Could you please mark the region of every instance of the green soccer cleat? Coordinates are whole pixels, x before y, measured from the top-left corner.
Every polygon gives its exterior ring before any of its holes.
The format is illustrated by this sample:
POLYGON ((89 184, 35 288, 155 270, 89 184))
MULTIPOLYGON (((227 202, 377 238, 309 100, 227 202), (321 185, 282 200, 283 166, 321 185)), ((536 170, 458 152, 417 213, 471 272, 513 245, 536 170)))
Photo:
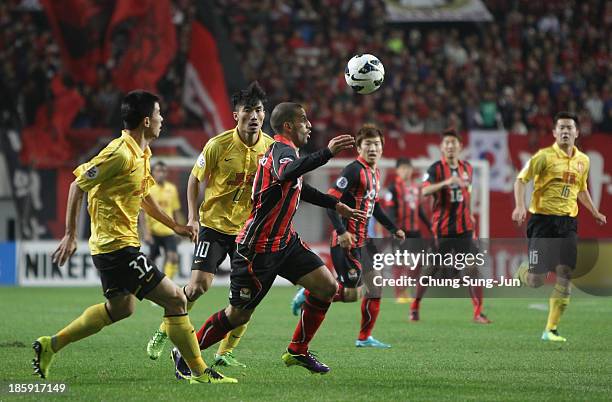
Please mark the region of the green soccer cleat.
POLYGON ((553 330, 547 331, 545 330, 542 335, 541 339, 544 341, 561 342, 566 342, 567 340, 566 338, 559 335, 557 330, 553 330))
POLYGON ((44 379, 48 377, 49 369, 54 357, 55 353, 52 349, 51 344, 51 336, 44 336, 38 338, 33 344, 32 346, 35 352, 35 358, 31 361, 34 369, 34 375, 38 375, 44 379))
POLYGON ((189 379, 190 384, 205 383, 215 384, 232 383, 236 383, 238 382, 235 378, 227 377, 218 372, 211 368, 206 368, 203 374, 199 377, 191 376, 189 379))
POLYGON ((164 349, 165 344, 168 338, 167 334, 163 332, 158 329, 155 332, 152 337, 149 341, 147 345, 147 352, 151 360, 155 360, 159 358, 162 353, 164 349))
POLYGON ((238 361, 234 356, 232 351, 228 351, 220 355, 215 353, 214 360, 214 364, 212 365, 219 366, 229 366, 246 368, 247 366, 243 363, 238 361))

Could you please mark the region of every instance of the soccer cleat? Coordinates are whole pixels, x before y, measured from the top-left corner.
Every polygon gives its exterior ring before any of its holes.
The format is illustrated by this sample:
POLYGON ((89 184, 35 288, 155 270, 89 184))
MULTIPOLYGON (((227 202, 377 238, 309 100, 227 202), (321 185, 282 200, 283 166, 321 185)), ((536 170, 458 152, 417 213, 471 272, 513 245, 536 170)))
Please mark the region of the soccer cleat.
POLYGON ((35 358, 31 361, 34 369, 34 375, 38 375, 44 379, 48 377, 49 369, 54 357, 55 353, 52 349, 51 344, 51 336, 44 336, 38 338, 33 344, 32 346, 35 352, 35 358))
POLYGON ((147 352, 151 360, 157 360, 162 353, 164 349, 165 344, 168 338, 167 334, 157 329, 149 341, 147 345, 147 352))
POLYGON ((398 304, 410 304, 413 300, 412 298, 408 297, 398 297, 395 299, 395 303, 398 304))
POLYGON ((205 383, 217 384, 230 383, 238 383, 237 379, 225 376, 211 368, 206 368, 204 372, 201 376, 197 377, 191 376, 189 379, 190 384, 205 383))
POLYGON ((491 324, 492 322, 491 320, 487 318, 487 316, 481 313, 477 316, 474 317, 473 320, 474 323, 483 324, 491 324))
POLYGON ((214 359, 214 365, 219 366, 228 366, 241 367, 246 368, 247 366, 243 363, 239 362, 234 356, 232 351, 228 351, 222 354, 215 354, 214 359))
POLYGON ((357 347, 364 347, 383 348, 391 348, 391 345, 386 344, 377 340, 371 336, 370 336, 365 340, 356 340, 355 345, 357 347))
POLYGON ((291 303, 291 307, 293 315, 298 316, 303 304, 304 304, 306 298, 305 295, 305 288, 300 288, 294 297, 291 303))
POLYGON ((420 317, 419 316, 419 310, 411 310, 410 313, 410 321, 419 321, 420 317))
POLYGON ((324 374, 328 373, 331 369, 325 364, 319 361, 317 357, 313 352, 309 351, 305 354, 295 354, 287 350, 281 357, 287 367, 295 365, 301 366, 307 369, 313 374, 324 374))
POLYGON ((519 266, 516 271, 513 278, 518 279, 521 285, 521 287, 527 285, 522 279, 527 271, 529 270, 529 264, 527 261, 523 261, 519 266))
POLYGON ((556 329, 554 330, 544 331, 542 335, 541 339, 545 341, 560 342, 566 342, 567 340, 566 338, 559 335, 557 330, 556 329))
POLYGON ((171 351, 170 355, 175 367, 175 377, 178 379, 189 379, 192 374, 190 369, 185 361, 182 357, 178 349, 175 346, 171 351))

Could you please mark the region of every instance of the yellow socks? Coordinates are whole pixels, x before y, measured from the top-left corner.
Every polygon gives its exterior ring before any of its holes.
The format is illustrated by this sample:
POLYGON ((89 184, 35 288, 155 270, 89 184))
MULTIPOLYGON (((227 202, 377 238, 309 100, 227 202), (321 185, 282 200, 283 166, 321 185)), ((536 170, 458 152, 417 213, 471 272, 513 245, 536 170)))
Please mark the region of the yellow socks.
POLYGON ((165 329, 168 336, 173 343, 178 349, 194 375, 198 376, 202 374, 207 366, 202 358, 194 329, 187 314, 178 316, 168 316, 164 317, 165 329))
POLYGON ((248 323, 240 326, 234 329, 226 335, 226 336, 221 342, 217 352, 218 355, 221 355, 227 352, 231 352, 238 344, 246 331, 248 323))
POLYGON ((556 284, 551 294, 549 301, 549 312, 548 319, 546 327, 546 331, 556 330, 560 320, 561 316, 569 304, 570 296, 570 286, 563 286, 559 284, 556 284))
POLYGON ((178 270, 178 263, 167 262, 164 266, 164 272, 171 280, 177 274, 178 270))
MULTIPOLYGON (((189 301, 189 299, 188 299, 186 308, 188 313, 192 308, 195 303, 195 301, 189 301)), ((162 333, 167 333, 166 330, 166 328, 165 321, 162 321, 161 325, 160 323, 159 331, 164 332, 162 333)), ((184 287, 183 290, 184 292, 184 287)))
POLYGON ((52 349, 57 352, 70 343, 75 342, 98 332, 104 327, 113 323, 105 307, 105 303, 101 303, 89 307, 76 319, 56 334, 52 339, 52 349))

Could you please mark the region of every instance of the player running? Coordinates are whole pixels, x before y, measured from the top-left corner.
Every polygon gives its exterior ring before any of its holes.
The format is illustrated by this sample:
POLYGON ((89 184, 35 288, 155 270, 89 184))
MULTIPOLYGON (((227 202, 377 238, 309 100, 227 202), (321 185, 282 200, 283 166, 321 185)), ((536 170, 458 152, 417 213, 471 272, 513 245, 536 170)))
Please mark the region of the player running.
MULTIPOLYGON (((343 169, 340 176, 328 193, 351 207, 362 211, 368 218, 372 216, 397 238, 404 240, 404 232, 396 227, 383 210, 378 201, 378 196, 380 189, 380 173, 376 165, 381 158, 384 141, 383 133, 375 126, 366 124, 357 132, 356 139, 358 158, 343 169)), ((362 248, 366 246, 368 221, 358 222, 348 219, 341 219, 336 211, 328 209, 328 215, 334 227, 331 242, 331 254, 334 267, 336 271, 339 290, 333 301, 341 301, 347 303, 356 301, 362 288, 362 248)), ((391 346, 375 339, 371 335, 379 313, 381 298, 363 295, 361 307, 361 325, 356 347, 388 348, 391 346)), ((305 301, 305 291, 301 288, 292 301, 292 312, 297 316, 305 301)))
MULTIPOLYGON (((232 258, 235 251, 235 239, 250 213, 253 180, 259 161, 274 140, 261 130, 265 116, 264 104, 266 100, 266 94, 256 81, 245 90, 240 91, 232 96, 234 118, 237 122, 237 126, 212 138, 208 141, 193 168, 188 181, 188 226, 199 232, 193 256, 191 276, 190 281, 183 289, 188 301, 187 308, 189 311, 197 299, 209 289, 219 266, 228 256, 232 258), (201 182, 206 182, 204 200, 198 208, 199 187, 201 182)), ((230 332, 220 345, 214 360, 215 365, 247 367, 233 356, 233 351, 246 331, 247 322, 230 332)), ((162 353, 167 337, 164 322, 154 334, 147 345, 147 351, 151 359, 157 359, 162 353)))
MULTIPOLYGON (((399 158, 396 162, 396 176, 394 181, 390 184, 384 197, 384 204, 392 221, 397 223, 404 232, 406 238, 406 242, 402 242, 399 247, 404 248, 408 247, 417 251, 421 251, 419 239, 422 239, 420 220, 431 233, 431 224, 421 203, 421 185, 413 179, 414 168, 410 159, 406 158, 399 158)), ((409 303, 410 300, 408 296, 407 289, 397 286, 394 288, 397 303, 409 303)), ((394 267, 394 277, 399 278, 405 271, 404 267, 398 268, 394 267)), ((418 267, 414 272, 418 274, 418 267)))
MULTIPOLYGON (((144 239, 150 246, 149 258, 154 261, 159 257, 161 249, 163 249, 165 257, 163 272, 171 279, 175 276, 178 270, 177 240, 172 230, 147 214, 143 219, 144 239)), ((181 207, 177 189, 175 185, 167 180, 167 166, 161 160, 152 167, 152 174, 156 183, 150 190, 151 196, 168 216, 172 216, 177 223, 180 219, 180 211, 181 207)))
POLYGON ((579 134, 577 116, 569 112, 560 112, 554 118, 555 126, 553 132, 555 142, 552 146, 539 150, 528 162, 518 176, 514 186, 514 193, 516 206, 512 214, 512 220, 521 225, 526 219, 525 196, 527 183, 534 179, 534 188, 529 209, 531 216, 527 225, 527 236, 529 240, 529 262, 521 265, 517 274, 522 283, 530 287, 542 287, 548 271, 556 272, 556 283, 549 300, 549 311, 547 323, 541 339, 546 341, 565 342, 566 338, 559 335, 558 326, 562 314, 568 306, 571 292, 571 274, 576 265, 577 253, 577 228, 578 200, 586 207, 600 225, 607 223, 607 219, 593 204, 587 185, 590 162, 588 156, 577 149, 574 144, 579 134))
POLYGON ((93 261, 99 273, 106 302, 90 306, 76 319, 53 336, 39 337, 33 345, 36 354, 33 364, 35 373, 46 379, 55 354, 69 344, 95 334, 105 327, 132 315, 135 307, 135 297, 140 300, 146 298, 165 308, 164 320, 170 339, 182 353, 191 370, 190 383, 225 383, 237 381, 223 376, 205 365, 198 347, 194 331, 185 309, 186 299, 182 291, 156 267, 152 261, 139 251, 140 244, 138 236, 137 223, 140 208, 144 208, 145 212, 172 229, 175 233, 195 239, 196 234, 193 228, 179 225, 159 207, 149 192, 155 182, 150 173, 149 161, 152 154, 148 144, 159 136, 163 119, 160 113, 159 100, 157 96, 145 91, 133 91, 126 95, 121 104, 121 113, 125 129, 120 137, 112 141, 93 159, 74 170, 76 180, 71 184, 68 199, 66 222, 66 233, 52 257, 54 263, 62 266, 76 250, 76 226, 84 192, 88 192, 88 208, 91 219, 91 235, 89 242, 93 261))
MULTIPOLYGON (((450 129, 443 132, 441 146, 442 159, 436 162, 429 167, 424 178, 422 192, 424 196, 432 195, 434 199, 432 222, 432 231, 438 243, 438 252, 443 255, 450 253, 477 254, 477 248, 473 241, 475 219, 471 211, 471 188, 473 169, 469 162, 458 158, 462 149, 461 138, 455 130, 450 129)), ((473 322, 483 324, 488 324, 492 322, 482 313, 483 301, 483 291, 481 286, 470 286, 469 291, 473 305, 473 322)), ((411 306, 410 317, 411 321, 418 321, 420 304, 427 288, 418 281, 415 298, 411 306)), ((479 274, 474 267, 469 267, 462 271, 458 271, 453 268, 451 275, 458 274, 475 277, 479 274)))
MULTIPOLYGON (((307 247, 295 231, 292 224, 300 199, 321 207, 334 209, 347 218, 365 220, 364 214, 319 191, 303 182, 302 175, 323 165, 336 154, 355 145, 351 135, 343 135, 333 138, 325 149, 300 157, 298 148, 305 145, 310 137, 311 125, 302 106, 296 103, 285 102, 276 106, 270 117, 276 140, 260 160, 253 187, 253 210, 236 240, 237 248, 232 261, 230 305, 210 316, 198 332, 200 348, 205 349, 222 339, 231 330, 249 321, 255 309, 270 289, 277 275, 281 276, 308 289, 305 306, 290 343, 282 358, 287 366, 296 365, 302 366, 314 373, 326 373, 331 369, 308 350, 308 345, 323 321, 337 288, 336 282, 319 257, 307 247)), ((183 359, 177 361, 177 370, 188 375, 183 359)))

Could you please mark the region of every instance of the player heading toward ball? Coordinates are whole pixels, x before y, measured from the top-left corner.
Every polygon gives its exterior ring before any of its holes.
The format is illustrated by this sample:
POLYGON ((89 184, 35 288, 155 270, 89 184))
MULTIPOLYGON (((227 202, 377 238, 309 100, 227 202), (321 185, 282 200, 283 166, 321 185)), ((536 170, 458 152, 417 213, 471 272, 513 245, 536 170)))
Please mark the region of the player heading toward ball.
POLYGON ((150 194, 150 188, 156 183, 151 175, 149 161, 152 154, 148 144, 159 136, 163 119, 161 115, 158 97, 146 91, 132 91, 126 95, 121 104, 121 113, 125 129, 120 137, 112 141, 93 159, 74 170, 76 178, 69 190, 66 223, 66 232, 52 258, 61 267, 76 250, 76 226, 83 195, 88 192, 88 205, 92 229, 89 241, 93 262, 99 272, 106 302, 90 306, 76 319, 53 336, 44 336, 37 339, 33 345, 36 355, 33 362, 35 373, 46 379, 54 355, 67 345, 99 332, 103 328, 132 315, 135 307, 135 299, 147 298, 164 308, 164 321, 170 339, 182 353, 192 373, 190 382, 224 383, 236 381, 207 368, 201 356, 193 329, 186 311, 186 299, 181 289, 159 271, 152 261, 139 251, 140 245, 137 228, 138 215, 141 208, 148 214, 173 230, 177 234, 195 239, 196 233, 191 227, 179 225, 161 209, 150 194))
POLYGON ((587 185, 590 161, 588 156, 577 149, 574 144, 579 134, 577 116, 568 112, 560 112, 555 116, 553 134, 555 142, 552 146, 539 150, 528 162, 518 175, 514 186, 515 206, 511 219, 520 225, 525 221, 526 215, 525 200, 526 184, 534 179, 534 189, 529 210, 531 216, 527 225, 527 236, 529 240, 529 262, 520 265, 517 275, 522 283, 530 287, 543 286, 548 271, 556 272, 556 283, 549 300, 549 311, 548 320, 541 340, 563 342, 567 340, 558 334, 558 325, 562 314, 568 306, 571 292, 571 274, 576 265, 577 255, 577 228, 578 200, 590 211, 598 224, 602 225, 607 222, 606 216, 600 213, 593 203, 589 193, 587 185))
POLYGON ((270 289, 277 274, 311 291, 286 353, 281 357, 287 366, 300 365, 315 373, 327 373, 330 369, 309 352, 308 346, 323 320, 337 289, 336 282, 319 257, 307 247, 294 230, 292 222, 300 200, 325 208, 332 208, 346 218, 365 220, 365 214, 342 203, 333 197, 323 193, 303 182, 302 175, 323 165, 337 153, 354 147, 354 138, 348 134, 333 138, 325 149, 300 157, 298 148, 306 144, 311 134, 311 125, 302 106, 296 103, 285 102, 275 106, 271 116, 271 124, 276 134, 275 141, 260 161, 255 178, 253 192, 253 208, 249 217, 236 240, 237 248, 232 261, 230 305, 210 316, 198 332, 200 348, 205 349, 223 339, 229 331, 249 321, 255 309, 270 289))

